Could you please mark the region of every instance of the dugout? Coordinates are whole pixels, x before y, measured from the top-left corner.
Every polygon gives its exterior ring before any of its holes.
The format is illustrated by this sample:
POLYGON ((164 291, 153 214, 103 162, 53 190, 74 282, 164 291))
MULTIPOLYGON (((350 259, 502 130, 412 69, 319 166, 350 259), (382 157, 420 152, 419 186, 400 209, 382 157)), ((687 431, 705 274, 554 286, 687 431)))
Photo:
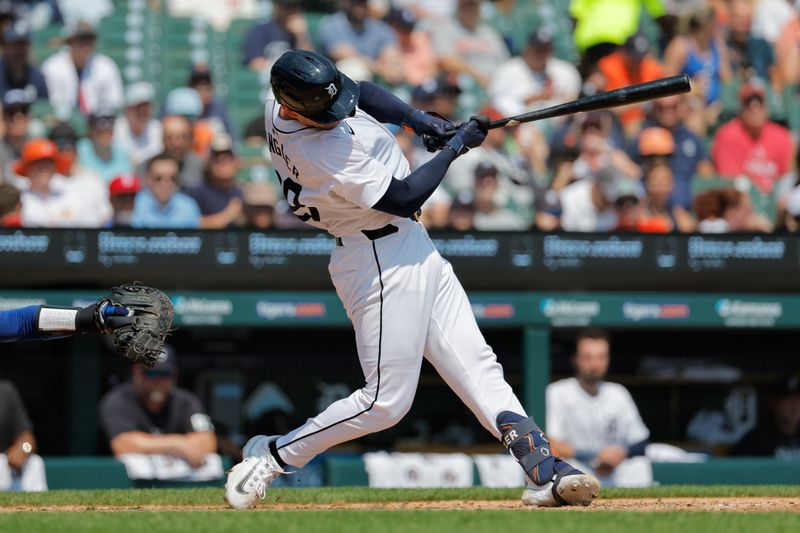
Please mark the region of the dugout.
MULTIPOLYGON (((685 236, 490 234, 434 234, 435 241, 467 287, 477 318, 505 368, 509 381, 534 415, 543 419, 543 388, 550 378, 568 375, 572 337, 578 328, 589 325, 607 327, 612 333, 611 379, 629 387, 655 440, 692 445, 685 428, 700 408, 722 408, 734 389, 749 388, 758 394, 777 377, 798 372, 794 338, 800 320, 797 272, 800 260, 796 239, 778 236, 685 236), (699 361, 710 361, 741 370, 736 378, 679 373, 699 361), (659 375, 641 371, 646 357, 674 361, 659 375)), ((355 388, 362 382, 350 325, 329 283, 325 269, 331 239, 314 232, 169 232, 20 230, 0 232, 0 306, 7 308, 33 303, 76 306, 103 294, 102 288, 133 279, 166 288, 175 303, 178 330, 171 339, 180 354, 180 385, 198 392, 215 418, 233 435, 247 433, 244 421, 234 419, 249 394, 264 381, 274 382, 291 398, 297 422, 318 409, 319 402, 355 388)), ((107 453, 97 422, 97 401, 104 392, 127 375, 128 366, 95 337, 4 346, 0 374, 18 384, 31 415, 51 477, 82 460, 107 453)), ((388 447, 401 450, 498 450, 496 446, 426 363, 413 409, 399 426, 338 450, 345 453, 388 447)), ((746 461, 721 457, 695 470, 674 466, 656 469, 656 479, 664 483, 731 482, 729 460, 753 482, 776 482, 795 470, 770 460, 746 461)), ((356 456, 343 456, 326 463, 327 482, 342 484, 364 479, 356 456)), ((725 454, 724 447, 707 450, 725 454)))

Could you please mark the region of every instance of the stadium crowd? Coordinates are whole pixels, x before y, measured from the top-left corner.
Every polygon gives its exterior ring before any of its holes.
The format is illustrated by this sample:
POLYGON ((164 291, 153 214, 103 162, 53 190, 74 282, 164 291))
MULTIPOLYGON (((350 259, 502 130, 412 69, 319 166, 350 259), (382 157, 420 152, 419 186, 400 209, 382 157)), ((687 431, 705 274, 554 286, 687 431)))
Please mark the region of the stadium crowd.
MULTIPOLYGON (((800 4, 784 0, 455 0, 427 2, 416 0, 289 0, 225 2, 165 0, 0 2, 0 102, 0 226, 21 227, 273 228, 299 226, 260 154, 267 143, 261 102, 254 97, 247 122, 232 120, 231 95, 217 92, 219 78, 207 57, 185 54, 188 75, 181 86, 164 89, 159 81, 122 69, 100 46, 104 23, 118 9, 129 17, 150 11, 202 21, 221 34, 247 23, 231 71, 240 76, 255 75, 266 88, 270 64, 289 47, 314 49, 331 57, 349 77, 382 83, 417 107, 437 112, 458 122, 478 113, 497 119, 631 84, 684 73, 693 79, 693 92, 644 104, 491 130, 484 144, 457 160, 423 210, 423 223, 432 228, 491 230, 693 232, 710 233, 796 231, 800 220, 800 185, 796 147, 800 121, 800 4), (35 32, 58 26, 60 47, 34 51, 35 32)), ((396 134, 413 169, 430 157, 418 140, 398 129, 396 134)))

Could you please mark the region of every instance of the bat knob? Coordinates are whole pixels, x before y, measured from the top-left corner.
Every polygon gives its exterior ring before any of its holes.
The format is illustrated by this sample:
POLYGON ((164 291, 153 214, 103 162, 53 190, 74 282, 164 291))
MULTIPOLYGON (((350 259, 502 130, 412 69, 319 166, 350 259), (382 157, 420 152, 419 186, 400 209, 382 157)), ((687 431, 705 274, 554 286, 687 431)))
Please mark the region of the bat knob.
POLYGON ((484 133, 488 132, 490 125, 490 120, 488 116, 482 115, 477 115, 475 116, 471 116, 469 120, 472 121, 476 121, 479 127, 484 133))

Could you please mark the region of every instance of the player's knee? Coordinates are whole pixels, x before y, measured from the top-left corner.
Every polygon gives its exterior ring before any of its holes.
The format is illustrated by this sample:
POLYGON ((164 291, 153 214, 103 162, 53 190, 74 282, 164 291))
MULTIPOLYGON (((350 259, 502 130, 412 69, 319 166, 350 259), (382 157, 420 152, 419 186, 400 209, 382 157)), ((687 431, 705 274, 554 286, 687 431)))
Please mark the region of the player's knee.
POLYGON ((404 395, 388 396, 376 399, 372 409, 374 415, 380 419, 384 428, 392 427, 402 420, 404 416, 408 413, 413 403, 413 395, 403 396, 404 395))

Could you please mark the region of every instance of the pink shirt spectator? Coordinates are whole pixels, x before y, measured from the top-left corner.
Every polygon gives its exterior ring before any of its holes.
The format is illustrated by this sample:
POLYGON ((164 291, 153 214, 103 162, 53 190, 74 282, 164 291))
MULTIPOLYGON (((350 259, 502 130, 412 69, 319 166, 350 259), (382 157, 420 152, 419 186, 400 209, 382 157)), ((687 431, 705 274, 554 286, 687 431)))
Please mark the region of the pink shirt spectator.
POLYGON ((788 130, 770 121, 764 125, 758 138, 752 137, 745 128, 740 118, 736 118, 722 126, 717 133, 712 150, 712 159, 717 172, 723 177, 733 178, 740 175, 747 175, 762 193, 770 193, 775 183, 790 167, 793 149, 792 139, 788 130))

